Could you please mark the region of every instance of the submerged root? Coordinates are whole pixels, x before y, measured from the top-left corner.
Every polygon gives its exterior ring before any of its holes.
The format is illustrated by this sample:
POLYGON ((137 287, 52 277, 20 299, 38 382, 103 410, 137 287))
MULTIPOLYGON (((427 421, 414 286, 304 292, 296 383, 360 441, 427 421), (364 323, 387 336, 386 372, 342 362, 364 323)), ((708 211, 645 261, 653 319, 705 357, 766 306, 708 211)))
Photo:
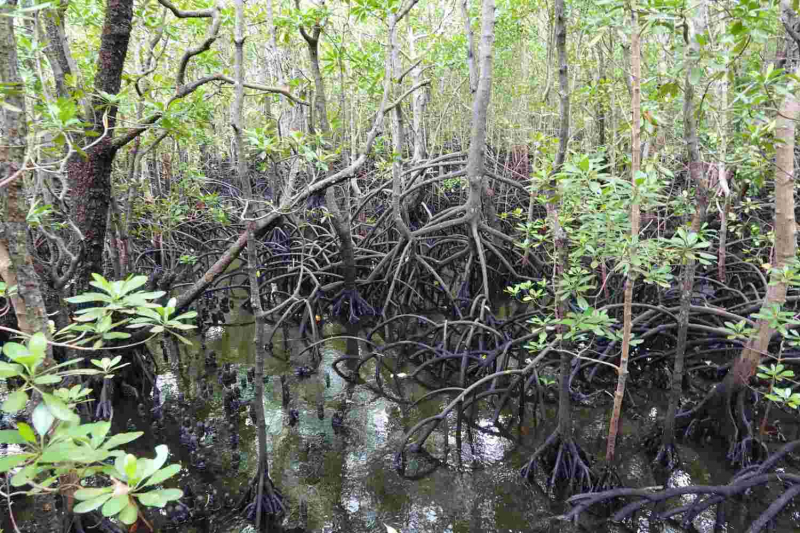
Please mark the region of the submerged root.
POLYGON ((750 402, 746 399, 747 389, 732 390, 729 385, 724 382, 713 388, 697 406, 690 410, 676 415, 676 422, 680 422, 683 428, 684 437, 689 438, 696 434, 701 425, 708 423, 715 427, 717 433, 722 435, 728 440, 728 447, 727 458, 733 465, 745 468, 766 458, 768 454, 767 446, 754 433, 750 413, 750 402))
POLYGON ((521 471, 521 475, 528 480, 535 472, 537 468, 546 468, 550 473, 547 485, 551 487, 560 481, 568 481, 568 490, 587 491, 594 490, 595 477, 592 473, 587 455, 572 438, 564 439, 556 429, 534 453, 525 467, 521 471))
POLYGON ((776 517, 800 492, 800 475, 776 469, 781 461, 796 449, 800 448, 800 440, 788 444, 761 463, 752 465, 739 471, 728 484, 715 486, 703 485, 680 487, 665 489, 659 487, 641 488, 622 488, 600 492, 579 494, 572 497, 567 501, 574 507, 561 518, 569 520, 573 519, 593 505, 617 499, 633 499, 614 514, 611 519, 615 521, 625 520, 644 507, 691 494, 697 496, 689 503, 669 509, 655 514, 659 519, 666 520, 681 515, 681 523, 685 525, 690 524, 699 515, 713 506, 717 505, 717 521, 716 528, 720 528, 724 521, 723 503, 729 498, 745 494, 753 488, 776 482, 782 483, 785 488, 783 494, 773 501, 748 528, 747 533, 758 533, 770 524, 776 517))
POLYGON ((255 524, 258 531, 265 524, 277 523, 286 513, 286 509, 283 495, 273 483, 269 475, 263 473, 254 477, 245 493, 237 506, 248 521, 255 524))
POLYGON ((675 445, 671 443, 672 444, 662 444, 659 448, 653 463, 663 468, 670 473, 676 469, 681 463, 678 451, 675 445))

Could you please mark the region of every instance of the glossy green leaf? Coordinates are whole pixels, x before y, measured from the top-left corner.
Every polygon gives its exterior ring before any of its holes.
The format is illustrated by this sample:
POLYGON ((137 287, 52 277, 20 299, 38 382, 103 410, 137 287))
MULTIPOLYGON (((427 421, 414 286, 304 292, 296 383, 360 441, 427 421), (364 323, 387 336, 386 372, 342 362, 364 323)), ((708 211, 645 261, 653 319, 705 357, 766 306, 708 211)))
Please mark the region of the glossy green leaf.
POLYGON ((122 445, 132 441, 138 438, 143 435, 143 432, 133 432, 129 433, 121 433, 114 435, 104 444, 103 444, 102 448, 106 450, 110 450, 114 448, 122 445))
POLYGON ((108 517, 114 516, 117 514, 125 507, 129 504, 129 499, 128 495, 121 495, 110 499, 104 504, 101 510, 103 516, 108 517))
POLYGON ((17 466, 25 462, 35 455, 26 453, 22 454, 9 455, 0 457, 0 473, 4 473, 17 466))
POLYGON ((102 495, 90 500, 84 501, 74 507, 73 510, 76 513, 84 513, 95 510, 101 506, 105 503, 111 498, 112 494, 108 493, 102 495))
POLYGON ((128 454, 125 456, 124 465, 125 473, 128 479, 131 480, 135 479, 137 468, 137 459, 133 454, 128 454))
POLYGON ((15 360, 19 357, 26 356, 30 354, 28 348, 21 344, 12 342, 8 342, 3 345, 3 353, 8 357, 13 360, 15 360))
POLYGON ((38 474, 43 470, 43 468, 34 463, 24 467, 11 478, 10 482, 12 486, 17 487, 25 486, 35 479, 38 474))
POLYGON ((48 385, 60 383, 62 381, 62 377, 57 375, 53 375, 47 374, 49 375, 38 376, 34 381, 35 384, 40 385, 48 385))
POLYGON ((43 393, 44 400, 53 416, 59 420, 79 422, 80 420, 79 416, 66 405, 62 400, 51 394, 43 393))
POLYGON ((38 332, 31 337, 28 342, 29 351, 33 354, 44 356, 46 352, 47 346, 47 340, 44 334, 40 332, 38 332))
POLYGON ((36 443, 36 437, 34 432, 32 428, 27 424, 22 422, 18 422, 17 425, 19 433, 27 442, 32 443, 36 443))
POLYGON ((123 523, 127 525, 131 525, 135 523, 138 517, 138 512, 136 507, 129 504, 120 512, 117 518, 123 523))
POLYGON ((84 501, 95 499, 104 494, 112 494, 113 488, 111 487, 106 487, 102 488, 90 488, 80 489, 74 493, 74 496, 77 500, 84 501))
POLYGON ((145 487, 161 483, 177 474, 180 471, 181 467, 179 464, 172 464, 158 471, 150 477, 146 483, 141 486, 145 487))
POLYGON ((75 304, 97 301, 107 302, 111 302, 112 300, 109 296, 101 293, 85 293, 80 295, 64 299, 68 302, 75 304))
POLYGON ((151 507, 157 507, 162 508, 171 501, 177 500, 183 497, 183 491, 178 489, 165 489, 161 490, 156 490, 141 494, 137 494, 136 496, 142 504, 151 507))
POLYGON ((25 444, 26 440, 22 436, 17 430, 0 430, 0 444, 25 444))
POLYGON ((91 432, 92 436, 91 443, 93 447, 98 448, 102 443, 109 431, 111 426, 111 422, 97 422, 91 432))
POLYGON ((16 364, 12 364, 4 362, 0 362, 0 378, 14 377, 22 374, 23 368, 21 365, 16 364))
POLYGON ((0 407, 2 411, 10 413, 15 413, 24 408, 28 400, 28 396, 26 392, 21 390, 18 390, 11 393, 6 399, 0 407))

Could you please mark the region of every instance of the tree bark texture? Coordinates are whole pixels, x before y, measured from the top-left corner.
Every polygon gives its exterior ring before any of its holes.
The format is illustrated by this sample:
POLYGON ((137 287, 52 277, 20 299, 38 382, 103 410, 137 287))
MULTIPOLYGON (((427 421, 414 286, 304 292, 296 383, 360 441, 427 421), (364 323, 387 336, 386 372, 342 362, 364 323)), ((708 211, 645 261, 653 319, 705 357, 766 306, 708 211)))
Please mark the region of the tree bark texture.
POLYGON ((67 167, 69 185, 72 189, 72 195, 76 200, 72 208, 74 221, 84 237, 85 249, 84 261, 80 276, 83 282, 87 282, 92 272, 103 274, 103 255, 111 190, 111 170, 117 148, 112 144, 113 130, 116 123, 117 106, 108 104, 100 97, 100 91, 116 96, 120 89, 122 74, 132 29, 133 0, 108 0, 97 63, 94 89, 95 95, 92 100, 93 115, 84 118, 92 125, 91 130, 98 135, 106 136, 86 152, 86 158, 77 153, 71 157, 67 167))

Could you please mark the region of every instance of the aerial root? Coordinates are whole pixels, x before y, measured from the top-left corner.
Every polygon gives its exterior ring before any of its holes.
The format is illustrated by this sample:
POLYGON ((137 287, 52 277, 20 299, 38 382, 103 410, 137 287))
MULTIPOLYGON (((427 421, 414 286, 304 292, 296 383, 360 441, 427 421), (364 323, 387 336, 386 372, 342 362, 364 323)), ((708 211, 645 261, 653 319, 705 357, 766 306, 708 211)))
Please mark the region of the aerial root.
POLYGON ((574 489, 590 491, 594 489, 595 477, 592 473, 586 453, 581 449, 573 439, 563 439, 556 429, 534 453, 528 463, 521 471, 521 475, 528 480, 534 474, 536 469, 542 467, 544 454, 555 455, 549 479, 548 486, 553 486, 560 480, 569 480, 569 492, 574 489))
POLYGON ((635 498, 611 516, 613 521, 623 521, 645 506, 691 494, 697 496, 692 502, 655 514, 658 519, 667 519, 680 515, 682 524, 690 524, 697 516, 717 504, 717 529, 724 520, 723 502, 731 497, 744 494, 754 487, 772 483, 782 483, 786 488, 785 492, 767 507, 750 526, 747 533, 760 533, 800 492, 800 475, 783 471, 771 473, 788 454, 800 447, 800 439, 788 444, 761 463, 751 465, 739 471, 727 485, 709 486, 703 485, 668 488, 621 488, 599 492, 579 494, 569 498, 568 502, 574 506, 563 518, 567 520, 572 520, 593 505, 610 501, 617 498, 635 498))
POLYGON ((286 514, 286 509, 283 496, 279 489, 274 485, 268 474, 264 473, 254 477, 242 498, 236 506, 237 509, 241 509, 245 502, 249 502, 244 507, 242 512, 247 520, 259 526, 263 523, 268 523, 276 521, 286 514))
POLYGON ((674 444, 662 444, 659 448, 653 463, 664 468, 669 472, 674 471, 681 463, 678 451, 674 444))

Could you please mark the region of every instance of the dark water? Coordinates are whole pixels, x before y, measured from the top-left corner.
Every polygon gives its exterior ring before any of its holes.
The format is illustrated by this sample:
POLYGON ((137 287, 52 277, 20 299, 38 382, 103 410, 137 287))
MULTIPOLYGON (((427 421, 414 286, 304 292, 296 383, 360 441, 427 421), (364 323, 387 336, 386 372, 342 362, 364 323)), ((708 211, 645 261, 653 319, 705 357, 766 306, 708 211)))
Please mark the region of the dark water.
MULTIPOLYGON (((387 532, 387 525, 402 533, 593 531, 682 532, 680 527, 651 522, 646 512, 625 525, 595 525, 588 514, 580 527, 553 519, 565 510, 557 495, 542 492, 543 478, 537 484, 524 483, 518 471, 552 426, 521 427, 512 441, 492 433, 489 412, 476 415, 485 432, 473 430, 464 436, 462 449, 458 451, 454 434, 438 430, 426 442, 426 454, 408 454, 406 477, 402 477, 393 469, 393 458, 405 432, 421 419, 437 414, 449 399, 426 402, 409 410, 361 386, 348 384, 331 369, 331 363, 345 351, 344 342, 331 339, 322 350, 322 361, 316 373, 303 380, 292 373, 295 367, 309 362, 298 354, 297 332, 289 330, 289 339, 276 338, 276 355, 290 358, 290 364, 271 357, 264 373, 273 377, 265 385, 265 408, 271 476, 291 505, 287 525, 316 532, 368 533, 387 532), (291 428, 283 404, 279 376, 287 375, 292 397, 290 408, 299 411, 299 422, 291 428), (342 413, 344 431, 334 432, 331 421, 334 412, 342 413), (324 403, 324 418, 319 420, 317 405, 324 403), (301 514, 299 502, 304 500, 307 511, 301 514)), ((153 424, 152 399, 128 398, 114 408, 116 430, 144 430, 145 435, 127 447, 131 452, 150 457, 156 444, 168 444, 172 462, 181 462, 184 468, 173 484, 191 493, 188 521, 175 522, 166 511, 149 511, 161 530, 226 533, 254 531, 253 527, 231 512, 229 506, 254 474, 257 460, 256 431, 244 406, 232 420, 223 407, 222 387, 218 382, 218 368, 207 368, 198 338, 195 347, 180 346, 180 356, 166 362, 158 343, 151 346, 160 367, 157 379, 163 415, 161 424, 153 424), (180 424, 199 422, 214 429, 198 439, 196 451, 180 441, 180 424), (238 445, 232 444, 231 433, 238 434, 238 445)), ((620 474, 627 487, 651 487, 657 485, 641 442, 664 413, 665 392, 638 390, 625 411, 619 448, 620 474)), ((245 377, 254 360, 253 325, 212 329, 206 349, 216 353, 218 365, 233 364, 244 403, 253 400, 253 386, 245 377)), ((680 448, 686 466, 671 477, 668 486, 726 483, 732 474, 718 445, 710 442, 680 448)), ((590 455, 603 453, 611 398, 602 396, 587 406, 575 409, 578 440, 590 455)), ((783 513, 777 531, 800 531, 800 511, 796 505, 783 513)), ((727 526, 726 532, 744 531, 751 520, 745 505, 727 526)), ((693 527, 701 533, 713 532, 713 511, 696 518, 693 527)), ((427 392, 408 381, 404 392, 410 399, 418 398, 427 392)), ((20 526, 31 509, 20 504, 14 509, 20 526)), ((229 323, 253 320, 248 314, 226 316, 229 323)), ((324 331, 330 336, 340 332, 335 324, 327 324, 324 331)), ((555 405, 546 406, 549 420, 555 419, 555 405)), ((362 377, 374 375, 374 367, 361 370, 362 377)), ((9 531, 5 508, 1 527, 9 531)))

